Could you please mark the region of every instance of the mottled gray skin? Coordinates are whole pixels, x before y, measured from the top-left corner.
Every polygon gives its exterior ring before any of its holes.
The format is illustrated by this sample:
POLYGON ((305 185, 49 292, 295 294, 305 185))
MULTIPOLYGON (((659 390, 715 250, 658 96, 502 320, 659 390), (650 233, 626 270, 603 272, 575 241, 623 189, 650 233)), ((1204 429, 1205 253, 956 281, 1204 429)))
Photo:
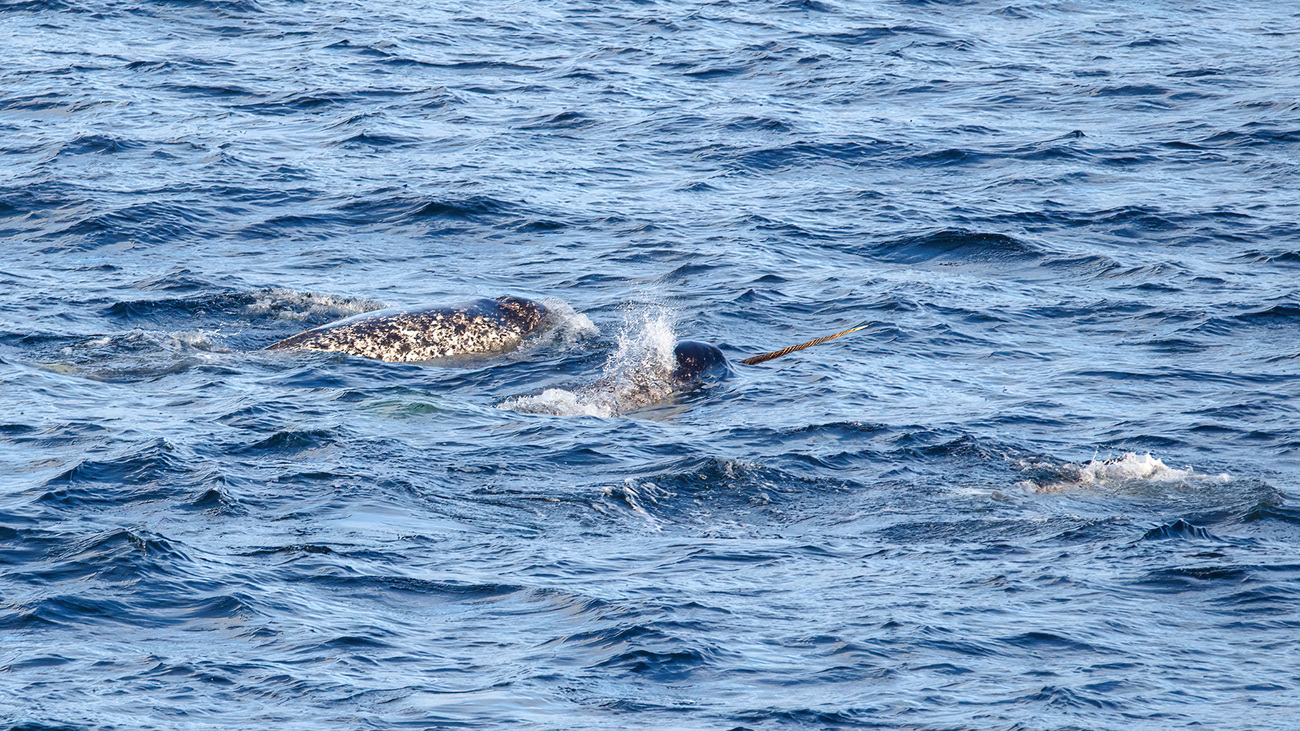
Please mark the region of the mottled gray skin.
POLYGON ((385 309, 357 315, 315 328, 270 345, 268 349, 282 350, 295 349, 340 352, 391 362, 420 362, 456 356, 491 354, 507 352, 517 347, 525 336, 547 323, 548 310, 539 303, 521 298, 507 296, 494 299, 483 298, 449 306, 385 309))

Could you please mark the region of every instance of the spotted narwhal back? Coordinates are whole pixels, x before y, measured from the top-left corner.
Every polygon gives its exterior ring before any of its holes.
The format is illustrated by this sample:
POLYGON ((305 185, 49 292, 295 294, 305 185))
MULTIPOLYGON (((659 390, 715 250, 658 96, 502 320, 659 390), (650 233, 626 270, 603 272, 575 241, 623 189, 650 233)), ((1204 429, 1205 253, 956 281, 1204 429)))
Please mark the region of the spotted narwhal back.
POLYGON ((385 309, 361 314, 315 328, 270 345, 267 349, 299 349, 340 352, 392 362, 418 362, 456 356, 501 353, 516 349, 524 337, 547 324, 548 311, 542 304, 523 298, 507 296, 494 299, 483 298, 448 306, 385 309))

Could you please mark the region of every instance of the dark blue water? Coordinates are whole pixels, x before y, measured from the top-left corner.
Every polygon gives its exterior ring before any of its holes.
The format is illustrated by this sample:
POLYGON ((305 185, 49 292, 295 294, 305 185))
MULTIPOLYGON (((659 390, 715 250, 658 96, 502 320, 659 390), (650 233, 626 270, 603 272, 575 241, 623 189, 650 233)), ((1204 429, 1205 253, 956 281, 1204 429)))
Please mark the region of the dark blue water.
POLYGON ((0 718, 10 729, 495 728, 1281 729, 1293 726, 1300 697, 1300 76, 1300 12, 1292 2, 675 2, 533 3, 34 0, 0 3, 0 718), (507 294, 549 299, 567 314, 558 334, 497 359, 451 367, 382 363, 344 355, 259 350, 294 333, 356 312, 507 294), (865 322, 866 330, 640 407, 588 386, 636 374, 638 357, 685 338, 717 343, 734 361, 865 322))

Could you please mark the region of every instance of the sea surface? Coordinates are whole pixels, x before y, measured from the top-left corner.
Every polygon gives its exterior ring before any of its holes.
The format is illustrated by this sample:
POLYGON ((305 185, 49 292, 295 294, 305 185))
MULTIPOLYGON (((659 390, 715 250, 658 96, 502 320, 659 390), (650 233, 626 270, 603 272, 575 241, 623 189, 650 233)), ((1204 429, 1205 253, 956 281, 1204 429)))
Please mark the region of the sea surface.
POLYGON ((1004 0, 759 1, 0 0, 0 729, 711 729, 1107 730, 1296 728, 1300 689, 1300 6, 1289 1, 1008 2, 1004 0), (440 365, 386 363, 343 354, 262 350, 307 328, 380 307, 438 304, 509 294, 548 301, 560 324, 511 354, 440 365), (623 401, 617 389, 681 338, 715 343, 733 371, 648 404, 623 401), (858 325, 864 330, 758 366, 739 360, 858 325))

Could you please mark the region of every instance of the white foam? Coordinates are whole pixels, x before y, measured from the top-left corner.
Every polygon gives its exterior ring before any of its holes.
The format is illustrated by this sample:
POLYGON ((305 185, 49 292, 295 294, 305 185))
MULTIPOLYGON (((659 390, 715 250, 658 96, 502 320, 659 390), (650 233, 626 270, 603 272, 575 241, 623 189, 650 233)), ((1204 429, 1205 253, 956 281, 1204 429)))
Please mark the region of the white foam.
POLYGON ((626 323, 620 331, 617 349, 609 358, 605 366, 605 376, 624 378, 648 371, 660 374, 674 370, 674 352, 676 338, 674 318, 668 310, 661 308, 654 309, 633 314, 632 323, 626 323))
POLYGON ((1192 469, 1179 469, 1171 467, 1149 453, 1141 454, 1126 452, 1120 456, 1098 460, 1096 457, 1084 464, 1071 463, 1055 465, 1023 460, 1019 462, 1022 469, 1049 469, 1056 474, 1049 480, 1025 480, 1016 485, 1035 492, 1057 492, 1069 489, 1093 486, 1112 488, 1144 483, 1157 483, 1180 484, 1191 486, 1209 483, 1221 483, 1230 481, 1231 477, 1225 473, 1214 475, 1197 472, 1192 469))
POLYGON ((550 297, 542 300, 542 305, 547 308, 553 324, 545 337, 553 341, 558 341, 562 347, 568 348, 599 334, 599 330, 586 315, 578 312, 566 302, 557 298, 550 297))
POLYGON ((219 331, 203 331, 189 331, 173 332, 169 334, 173 341, 184 349, 218 352, 223 352, 227 350, 218 342, 221 336, 219 331))
POLYGON ((498 408, 517 411, 522 413, 608 417, 616 415, 612 409, 611 405, 591 399, 583 399, 575 392, 557 388, 548 389, 537 395, 515 397, 507 399, 500 404, 498 408))
POLYGON ((348 297, 316 292, 301 292, 287 288, 270 288, 254 292, 254 301, 247 306, 248 313, 258 316, 270 316, 283 320, 298 322, 314 319, 339 319, 362 313, 385 308, 385 303, 361 297, 348 297))
POLYGON ((671 375, 675 366, 674 352, 676 337, 671 312, 657 307, 632 314, 619 333, 617 346, 604 365, 601 377, 574 390, 548 389, 540 394, 510 398, 499 404, 499 408, 523 412, 562 415, 611 417, 649 406, 666 398, 676 390, 671 375))

